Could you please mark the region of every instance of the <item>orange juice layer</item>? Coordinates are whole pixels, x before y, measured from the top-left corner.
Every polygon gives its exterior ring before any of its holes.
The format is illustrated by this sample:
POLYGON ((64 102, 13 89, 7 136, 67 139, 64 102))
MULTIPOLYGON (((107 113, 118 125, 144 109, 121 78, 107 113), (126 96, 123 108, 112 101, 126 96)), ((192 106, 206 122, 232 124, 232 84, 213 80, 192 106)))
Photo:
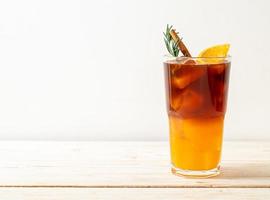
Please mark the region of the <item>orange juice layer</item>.
POLYGON ((221 153, 222 142, 223 126, 224 117, 223 116, 211 118, 201 118, 183 119, 171 116, 169 117, 170 125, 170 137, 171 155, 171 159, 173 166, 179 168, 187 170, 207 170, 216 168, 219 164, 221 153))

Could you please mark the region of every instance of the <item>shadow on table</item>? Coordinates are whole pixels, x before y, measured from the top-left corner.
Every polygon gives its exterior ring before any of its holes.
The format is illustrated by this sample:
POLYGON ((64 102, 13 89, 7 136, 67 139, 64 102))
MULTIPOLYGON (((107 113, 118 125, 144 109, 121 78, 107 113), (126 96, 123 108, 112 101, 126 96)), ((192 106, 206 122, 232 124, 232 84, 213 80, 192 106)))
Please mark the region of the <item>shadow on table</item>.
POLYGON ((234 178, 251 178, 270 177, 270 163, 252 163, 254 164, 248 163, 244 163, 242 164, 230 166, 225 164, 221 168, 221 173, 219 176, 215 177, 216 179, 221 178, 221 179, 234 178))

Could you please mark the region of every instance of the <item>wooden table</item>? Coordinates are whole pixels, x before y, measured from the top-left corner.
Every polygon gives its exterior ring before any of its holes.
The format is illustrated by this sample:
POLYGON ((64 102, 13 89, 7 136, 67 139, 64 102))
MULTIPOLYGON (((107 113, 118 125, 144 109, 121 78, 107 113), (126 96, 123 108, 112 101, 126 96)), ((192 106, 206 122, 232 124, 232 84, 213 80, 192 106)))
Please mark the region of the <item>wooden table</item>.
POLYGON ((224 148, 222 166, 222 174, 218 177, 207 179, 188 179, 174 176, 170 173, 169 154, 168 142, 0 142, 0 200, 74 200, 97 199, 146 199, 194 199, 198 200, 205 199, 225 200, 242 199, 248 200, 253 199, 270 199, 270 141, 253 142, 224 142, 224 148))

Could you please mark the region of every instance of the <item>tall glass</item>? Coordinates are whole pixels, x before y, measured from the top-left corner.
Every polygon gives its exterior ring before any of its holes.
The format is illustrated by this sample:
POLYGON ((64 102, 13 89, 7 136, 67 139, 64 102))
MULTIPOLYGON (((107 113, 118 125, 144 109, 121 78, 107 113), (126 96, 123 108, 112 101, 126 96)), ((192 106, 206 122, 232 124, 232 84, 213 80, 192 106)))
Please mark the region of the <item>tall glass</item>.
POLYGON ((196 177, 208 177, 220 174, 219 165, 221 156, 224 118, 226 110, 229 79, 230 67, 230 57, 200 58, 191 58, 185 57, 173 58, 167 57, 164 63, 167 108, 169 120, 170 134, 170 144, 171 156, 172 172, 177 175, 191 176, 196 177))

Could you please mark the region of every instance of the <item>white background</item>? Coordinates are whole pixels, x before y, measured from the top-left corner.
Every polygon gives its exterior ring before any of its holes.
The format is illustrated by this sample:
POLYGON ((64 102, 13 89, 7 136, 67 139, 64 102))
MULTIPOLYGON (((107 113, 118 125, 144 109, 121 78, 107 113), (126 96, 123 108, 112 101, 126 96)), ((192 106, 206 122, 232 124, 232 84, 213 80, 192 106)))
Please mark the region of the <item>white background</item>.
POLYGON ((0 139, 44 139, 67 140, 160 140, 168 138, 167 118, 165 104, 162 56, 166 53, 162 33, 167 23, 173 24, 181 34, 186 44, 194 55, 206 47, 216 44, 228 42, 232 45, 230 53, 233 57, 230 84, 230 90, 225 132, 225 139, 270 139, 270 126, 269 122, 270 104, 269 88, 270 84, 270 5, 268 0, 245 1, 228 0, 224 1, 208 0, 200 1, 188 0, 190 1, 124 0, 100 0, 96 1, 82 0, 1 0, 0 5, 0 139))

